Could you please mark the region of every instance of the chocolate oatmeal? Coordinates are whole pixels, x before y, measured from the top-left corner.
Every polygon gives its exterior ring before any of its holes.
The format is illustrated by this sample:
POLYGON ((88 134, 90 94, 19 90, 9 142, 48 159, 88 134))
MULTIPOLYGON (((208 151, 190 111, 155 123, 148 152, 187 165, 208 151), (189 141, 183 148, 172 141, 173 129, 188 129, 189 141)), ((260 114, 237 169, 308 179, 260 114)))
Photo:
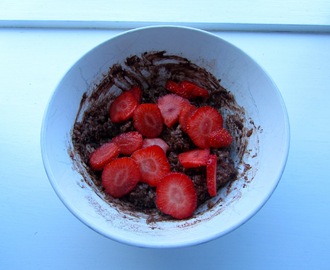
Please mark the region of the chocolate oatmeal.
MULTIPOLYGON (((104 192, 101 177, 102 172, 90 169, 89 159, 92 152, 103 144, 110 142, 115 137, 126 132, 135 131, 133 120, 129 120, 122 123, 113 123, 109 116, 109 107, 119 94, 138 85, 142 90, 141 103, 156 103, 159 98, 169 93, 165 86, 168 80, 179 82, 184 80, 188 80, 208 90, 210 94, 208 98, 200 97, 190 101, 195 107, 211 106, 220 111, 224 116, 224 125, 233 135, 234 140, 231 146, 217 149, 211 148, 210 153, 217 156, 217 177, 216 182, 218 190, 230 182, 235 181, 238 174, 235 161, 233 160, 234 156, 242 155, 242 148, 245 143, 243 136, 244 120, 235 112, 243 110, 236 103, 231 93, 221 86, 221 82, 210 73, 187 59, 176 55, 169 55, 165 52, 147 52, 140 55, 135 55, 127 58, 125 62, 113 65, 99 84, 95 86, 91 93, 86 92, 83 98, 72 133, 72 139, 74 150, 80 157, 92 179, 94 184, 100 191, 104 192)), ((169 148, 166 153, 172 172, 182 172, 192 179, 197 195, 197 206, 205 204, 212 208, 212 203, 207 203, 211 198, 207 190, 206 181, 206 167, 192 168, 184 168, 178 160, 178 154, 196 148, 190 137, 181 128, 179 123, 170 128, 165 125, 159 137, 167 143, 169 148)), ((156 195, 155 188, 141 181, 130 193, 117 200, 127 209, 147 213, 156 213, 162 215, 157 209, 155 201, 156 195)), ((107 195, 108 199, 113 201, 112 197, 107 195)))

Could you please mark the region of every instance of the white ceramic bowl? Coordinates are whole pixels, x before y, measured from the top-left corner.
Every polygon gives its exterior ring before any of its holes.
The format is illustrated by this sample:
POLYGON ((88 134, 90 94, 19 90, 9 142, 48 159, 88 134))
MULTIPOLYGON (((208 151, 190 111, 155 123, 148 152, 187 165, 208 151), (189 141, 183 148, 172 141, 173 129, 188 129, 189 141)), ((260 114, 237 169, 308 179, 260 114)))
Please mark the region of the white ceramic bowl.
POLYGON ((50 181, 59 198, 73 214, 88 226, 103 235, 120 242, 143 247, 177 247, 198 244, 217 238, 233 230, 248 220, 264 205, 275 189, 280 179, 285 166, 289 148, 289 124, 286 109, 279 91, 274 83, 260 66, 242 51, 213 34, 192 28, 173 26, 157 26, 132 30, 116 36, 93 49, 76 62, 59 83, 50 101, 44 117, 41 134, 41 143, 43 162, 50 181), (145 214, 130 215, 117 209, 115 205, 108 204, 83 178, 80 167, 72 161, 72 148, 71 133, 83 94, 97 83, 113 64, 121 63, 129 56, 155 50, 165 50, 169 53, 184 56, 194 63, 210 71, 216 78, 221 79, 221 84, 235 96, 237 103, 245 109, 246 125, 252 118, 254 122, 254 130, 242 160, 238 163, 241 173, 239 179, 221 192, 215 200, 222 201, 210 210, 199 209, 199 213, 189 220, 177 221, 165 221, 147 224, 145 214), (245 164, 249 164, 252 168, 244 173, 245 164))

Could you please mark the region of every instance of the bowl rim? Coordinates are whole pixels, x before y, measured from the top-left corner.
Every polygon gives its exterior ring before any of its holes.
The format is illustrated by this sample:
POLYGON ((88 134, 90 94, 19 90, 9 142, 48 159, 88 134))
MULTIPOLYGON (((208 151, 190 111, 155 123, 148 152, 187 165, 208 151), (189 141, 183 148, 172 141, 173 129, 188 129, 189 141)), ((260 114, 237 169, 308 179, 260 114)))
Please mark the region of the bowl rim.
POLYGON ((218 238, 235 230, 249 220, 264 206, 275 190, 279 183, 286 166, 289 154, 290 146, 290 128, 288 112, 281 93, 272 78, 262 66, 245 52, 239 48, 223 39, 219 36, 213 33, 203 30, 197 28, 177 25, 155 25, 151 26, 148 26, 136 28, 117 34, 92 48, 76 60, 60 79, 48 101, 42 120, 40 138, 41 152, 44 168, 51 186, 59 198, 66 207, 73 215, 90 228, 100 234, 110 239, 133 246, 153 248, 172 248, 190 246, 205 243, 218 238), (179 29, 199 32, 216 38, 220 40, 246 56, 256 65, 260 67, 260 69, 270 81, 274 87, 275 92, 277 96, 279 104, 283 113, 284 134, 285 140, 284 150, 280 165, 281 170, 278 171, 276 176, 273 177, 277 179, 272 187, 268 189, 268 193, 264 197, 263 201, 247 215, 228 230, 216 232, 208 237, 200 237, 195 239, 172 243, 166 241, 159 243, 155 242, 149 243, 144 241, 140 238, 136 239, 130 239, 109 233, 101 228, 95 227, 91 221, 81 216, 71 204, 69 204, 58 187, 54 178, 51 165, 49 161, 45 147, 45 143, 47 139, 47 132, 46 128, 52 103, 61 83, 67 74, 73 69, 75 65, 87 55, 100 46, 122 36, 130 34, 130 33, 144 31, 150 29, 165 29, 179 29))

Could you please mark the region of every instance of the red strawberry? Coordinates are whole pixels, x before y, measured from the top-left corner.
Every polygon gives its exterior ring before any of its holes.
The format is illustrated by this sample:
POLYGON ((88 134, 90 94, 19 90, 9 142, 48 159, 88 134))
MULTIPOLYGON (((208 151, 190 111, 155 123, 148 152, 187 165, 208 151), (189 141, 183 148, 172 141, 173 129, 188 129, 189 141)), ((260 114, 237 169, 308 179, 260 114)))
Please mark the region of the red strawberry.
POLYGON ((119 148, 120 153, 124 155, 130 155, 135 151, 141 148, 142 146, 143 139, 141 134, 140 133, 136 131, 132 131, 132 132, 123 133, 117 136, 112 139, 112 142, 117 144, 119 148))
POLYGON ((189 101, 175 94, 170 94, 163 96, 158 99, 157 104, 161 112, 164 122, 165 125, 170 128, 175 124, 178 122, 180 112, 183 105, 183 103, 188 103, 189 101))
POLYGON ((232 143, 233 139, 231 135, 227 129, 223 128, 222 129, 216 130, 210 133, 209 136, 210 146, 216 148, 227 147, 232 143))
POLYGON ((217 159, 216 155, 211 154, 207 163, 206 169, 207 187, 208 192, 211 197, 216 196, 217 192, 216 181, 217 161, 217 159))
POLYGON ((102 145, 94 151, 92 152, 90 156, 89 163, 92 169, 98 171, 98 170, 102 170, 107 163, 116 158, 119 154, 119 147, 114 143, 110 142, 102 145))
POLYGON ((177 219, 184 219, 192 216, 197 206, 197 196, 195 188, 193 183, 189 177, 185 174, 176 172, 173 172, 168 174, 161 180, 156 189, 156 204, 159 210, 166 214, 170 215, 177 219))
POLYGON ((102 175, 102 184, 105 189, 105 192, 116 198, 122 197, 130 192, 136 186, 140 179, 140 173, 139 168, 136 162, 132 159, 128 157, 122 157, 124 158, 119 158, 112 161, 105 166, 102 175))
POLYGON ((181 128, 184 132, 187 132, 187 122, 190 117, 197 109, 197 107, 189 103, 184 103, 183 102, 182 107, 179 117, 179 121, 181 128))
POLYGON ((145 148, 153 145, 157 145, 161 147, 165 153, 166 153, 169 148, 169 146, 163 139, 159 138, 148 138, 144 139, 142 144, 142 148, 145 148))
POLYGON ((187 81, 182 81, 179 85, 184 93, 186 93, 188 99, 193 99, 198 97, 202 97, 204 98, 209 96, 209 92, 205 89, 201 87, 200 87, 194 83, 187 81))
POLYGON ((165 88, 171 92, 180 96, 184 98, 188 98, 188 94, 187 96, 186 94, 183 90, 181 86, 177 83, 171 80, 168 80, 165 86, 165 88))
POLYGON ((134 152, 131 157, 136 161, 139 167, 141 175, 141 181, 148 183, 151 186, 156 186, 165 175, 170 172, 170 165, 166 156, 162 148, 156 145, 143 148, 134 152))
POLYGON ((204 98, 209 96, 209 92, 205 89, 201 87, 200 87, 194 83, 185 80, 179 83, 170 80, 166 82, 165 88, 171 92, 176 94, 184 98, 190 99, 194 99, 198 97, 204 97, 204 98))
POLYGON ((125 91, 117 97, 116 98, 111 104, 109 110, 110 118, 112 122, 117 123, 123 122, 131 118, 133 114, 134 110, 135 110, 139 103, 131 91, 125 91))
POLYGON ((210 148, 209 136, 211 132, 221 129, 223 124, 223 119, 221 115, 215 108, 209 106, 205 106, 197 109, 191 116, 188 120, 186 129, 189 136, 196 146, 203 148, 210 148))
POLYGON ((155 104, 148 103, 144 104, 140 104, 135 110, 133 114, 133 124, 137 131, 138 131, 144 136, 150 138, 158 137, 161 133, 163 129, 163 119, 160 111, 157 105, 155 104))
POLYGON ((185 169, 186 168, 193 168, 202 166, 206 166, 209 159, 210 154, 210 150, 208 149, 194 149, 196 150, 191 150, 186 152, 180 153, 178 156, 179 161, 185 169))
POLYGON ((128 91, 132 93, 139 103, 140 102, 141 102, 142 95, 142 91, 140 87, 138 86, 134 86, 128 91))

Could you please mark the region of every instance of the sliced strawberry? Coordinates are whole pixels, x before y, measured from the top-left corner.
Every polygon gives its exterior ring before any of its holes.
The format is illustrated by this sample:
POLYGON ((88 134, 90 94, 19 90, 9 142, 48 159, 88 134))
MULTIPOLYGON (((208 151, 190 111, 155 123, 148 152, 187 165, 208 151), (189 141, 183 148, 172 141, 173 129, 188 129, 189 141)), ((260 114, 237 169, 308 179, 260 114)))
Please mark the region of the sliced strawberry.
POLYGON ((210 150, 208 149, 194 149, 196 150, 191 150, 186 152, 180 153, 178 156, 179 161, 185 169, 186 168, 194 168, 202 166, 206 166, 209 159, 210 154, 210 150))
POLYGON ((146 138, 143 140, 142 147, 143 148, 145 148, 153 145, 157 145, 161 147, 166 154, 167 150, 168 152, 169 146, 163 139, 159 138, 146 138))
POLYGON ((188 99, 194 99, 198 97, 202 97, 205 98, 209 96, 209 91, 201 87, 200 87, 194 83, 190 82, 185 80, 185 81, 180 82, 179 86, 181 87, 182 91, 186 94, 188 99))
POLYGON ((182 108, 179 117, 179 121, 181 128, 184 132, 187 132, 187 124, 188 120, 193 113, 197 110, 197 107, 187 102, 182 104, 182 108))
POLYGON ((132 159, 128 157, 122 157, 124 158, 119 158, 112 161, 105 166, 102 175, 102 184, 105 189, 105 192, 116 198, 122 197, 130 192, 136 186, 140 179, 140 173, 139 168, 136 162, 132 159))
POLYGON ((177 83, 171 80, 168 80, 165 86, 165 88, 171 92, 180 96, 184 98, 188 98, 188 94, 187 96, 185 92, 184 92, 182 88, 179 84, 180 83, 177 83))
POLYGON ((144 136, 150 138, 158 137, 161 133, 163 129, 163 119, 160 111, 157 105, 155 104, 149 103, 145 103, 147 104, 140 104, 135 110, 133 114, 133 124, 137 131, 138 131, 144 136))
POLYGON ((203 148, 209 148, 210 146, 209 138, 209 134, 214 131, 222 128, 223 123, 223 119, 221 115, 215 108, 209 106, 205 106, 197 109, 191 116, 188 120, 186 130, 187 128, 187 133, 196 146, 203 148))
POLYGON ((134 86, 128 91, 132 93, 139 103, 141 102, 142 95, 142 91, 140 87, 138 86, 134 86))
POLYGON ((181 109, 184 103, 188 103, 189 101, 175 94, 169 94, 159 98, 157 101, 157 104, 161 112, 164 122, 165 125, 170 128, 174 126, 173 125, 177 123, 179 119, 179 115, 181 111, 181 109))
POLYGON ((138 132, 137 131, 133 131, 131 132, 123 133, 117 136, 112 139, 112 142, 117 144, 119 148, 120 154, 126 155, 130 155, 135 151, 141 148, 142 146, 143 139, 142 135, 138 132))
POLYGON ((166 82, 165 88, 171 92, 176 94, 184 98, 189 99, 194 99, 198 97, 202 97, 204 98, 209 96, 209 91, 189 81, 185 80, 179 83, 177 83, 171 80, 170 80, 166 82))
POLYGON ((166 214, 170 215, 177 219, 184 219, 192 216, 197 206, 197 196, 195 188, 193 183, 189 177, 185 174, 176 172, 173 172, 168 174, 161 180, 156 189, 156 204, 159 210, 166 214))
POLYGON ((96 171, 102 170, 107 163, 116 158, 119 154, 119 147, 114 143, 110 142, 102 145, 90 154, 89 163, 92 169, 96 171))
POLYGON ((222 129, 216 130, 210 133, 209 136, 210 146, 216 148, 228 147, 228 146, 232 143, 233 139, 231 135, 227 129, 223 128, 222 129))
POLYGON ((211 197, 216 196, 217 194, 216 179, 217 163, 217 159, 216 155, 211 154, 207 163, 206 169, 207 187, 208 192, 211 197))
POLYGON ((117 123, 123 122, 126 121, 132 117, 134 111, 138 105, 139 103, 137 99, 135 97, 132 92, 128 91, 125 91, 117 97, 116 98, 111 104, 109 110, 110 118, 112 122, 117 123))
POLYGON ((151 186, 157 186, 160 181, 166 174, 170 172, 170 165, 166 156, 162 148, 156 145, 143 148, 134 152, 131 157, 136 161, 139 167, 141 175, 141 181, 148 183, 151 186))
POLYGON ((179 84, 171 80, 168 80, 166 83, 165 88, 171 92, 173 92, 179 89, 180 88, 179 84))

